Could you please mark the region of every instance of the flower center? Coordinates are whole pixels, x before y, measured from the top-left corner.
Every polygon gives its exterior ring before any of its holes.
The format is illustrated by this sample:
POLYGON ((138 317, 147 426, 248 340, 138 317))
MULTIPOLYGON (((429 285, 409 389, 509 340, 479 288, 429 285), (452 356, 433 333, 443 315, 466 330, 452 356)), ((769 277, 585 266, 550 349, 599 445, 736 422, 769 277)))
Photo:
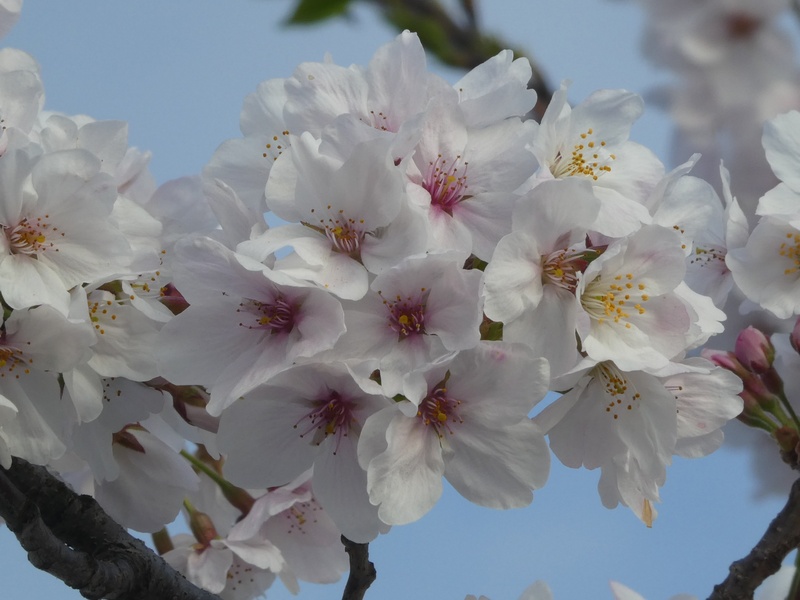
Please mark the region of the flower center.
MULTIPOLYGON (((30 220, 26 217, 18 225, 11 227, 4 226, 3 228, 9 242, 11 254, 23 254, 33 256, 51 249, 56 252, 60 251, 52 242, 48 242, 48 235, 59 235, 59 230, 48 222, 49 214, 30 220)), ((61 237, 65 235, 60 232, 61 237)))
POLYGON ((410 296, 404 298, 398 294, 393 301, 385 299, 380 291, 378 292, 389 312, 388 319, 389 328, 398 334, 400 341, 411 335, 425 335, 425 308, 428 292, 427 288, 421 288, 420 296, 416 297, 410 296))
POLYGON ((719 267, 724 272, 728 271, 725 261, 726 253, 726 249, 710 245, 706 247, 695 246, 694 254, 689 258, 689 264, 701 267, 719 267))
POLYGON ((550 165, 551 172, 555 178, 562 178, 579 175, 590 177, 595 181, 602 175, 612 170, 610 163, 616 159, 616 155, 608 152, 606 148, 606 141, 595 141, 591 138, 594 136, 593 128, 589 128, 586 132, 580 134, 581 141, 573 146, 571 155, 568 159, 566 154, 559 149, 555 158, 550 165))
MULTIPOLYGON (((30 370, 29 365, 33 363, 33 358, 26 359, 22 351, 12 346, 0 346, 0 379, 5 378, 7 375, 19 380, 21 374, 30 374, 30 370)), ((0 343, 2 343, 2 337, 6 336, 0 336, 0 343)))
POLYGON ((376 112, 370 109, 368 115, 364 118, 360 118, 361 121, 373 128, 381 131, 396 132, 396 128, 392 126, 388 116, 381 111, 376 112))
POLYGON ((786 233, 786 241, 782 242, 779 248, 779 255, 785 258, 789 266, 784 270, 784 274, 788 276, 797 273, 800 268, 800 233, 792 233, 786 233))
POLYGON ((336 220, 330 225, 325 225, 325 231, 326 237, 330 240, 335 251, 348 255, 355 258, 360 255, 360 248, 365 236, 365 232, 359 228, 353 220, 342 221, 336 220))
POLYGON ((344 399, 337 391, 331 391, 326 398, 313 401, 313 408, 294 425, 294 429, 299 429, 301 438, 311 434, 311 444, 319 446, 328 436, 336 436, 333 453, 336 454, 342 438, 347 437, 350 429, 358 425, 353 415, 353 402, 344 399))
POLYGON ((461 401, 447 395, 446 383, 449 376, 449 371, 444 380, 435 386, 426 398, 420 403, 417 414, 425 426, 429 426, 433 428, 439 438, 443 437, 445 431, 451 435, 455 434, 452 425, 463 423, 458 411, 461 401))
POLYGON ((102 335, 105 334, 105 327, 109 321, 116 321, 118 315, 113 311, 116 307, 115 302, 109 298, 113 297, 111 294, 100 291, 91 294, 88 300, 89 315, 96 332, 102 335))
MULTIPOLYGON (((309 222, 302 222, 302 224, 326 236, 330 243, 333 251, 347 255, 360 262, 360 253, 362 244, 368 232, 365 226, 365 220, 362 218, 358 220, 346 217, 342 208, 335 212, 332 205, 326 205, 330 215, 327 219, 318 219, 319 226, 309 222)), ((316 209, 311 209, 312 214, 316 213, 316 209)))
POLYGON ((245 299, 240 303, 236 311, 244 316, 245 320, 239 323, 242 328, 266 330, 273 334, 290 332, 294 328, 295 308, 279 294, 271 303, 262 302, 257 300, 245 299))
POLYGON ((646 311, 643 304, 649 300, 649 295, 645 292, 646 288, 645 284, 636 282, 633 274, 628 273, 623 275, 615 275, 612 283, 608 284, 599 276, 588 284, 581 297, 581 304, 589 316, 601 324, 610 321, 614 323, 623 323, 627 329, 632 325, 628 321, 633 314, 643 315, 646 311))
POLYGON ((312 526, 318 522, 317 515, 322 509, 318 502, 313 498, 306 502, 297 502, 289 508, 278 514, 276 518, 283 518, 286 533, 292 535, 306 535, 308 532, 308 527, 312 526))
POLYGON ((547 255, 542 257, 543 270, 542 273, 542 283, 556 285, 572 293, 576 289, 578 281, 578 274, 584 271, 589 262, 585 256, 585 249, 574 250, 568 249, 561 249, 553 252, 547 255))
POLYGON ((431 205, 436 207, 452 216, 453 208, 469 197, 466 192, 467 188, 467 174, 468 162, 463 161, 463 171, 459 175, 459 169, 462 162, 460 154, 448 167, 447 161, 440 153, 436 160, 430 163, 427 171, 423 178, 422 187, 431 195, 431 205))
POLYGON ((634 389, 626 378, 612 362, 602 362, 595 367, 592 371, 592 375, 601 381, 608 400, 605 411, 616 420, 619 418, 619 414, 624 411, 632 411, 642 396, 634 389))

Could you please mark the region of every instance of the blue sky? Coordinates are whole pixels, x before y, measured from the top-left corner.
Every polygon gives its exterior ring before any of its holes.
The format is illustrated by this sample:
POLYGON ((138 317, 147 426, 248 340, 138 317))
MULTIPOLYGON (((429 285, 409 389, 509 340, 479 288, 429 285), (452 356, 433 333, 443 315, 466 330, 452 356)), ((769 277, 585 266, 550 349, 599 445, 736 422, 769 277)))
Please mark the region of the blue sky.
MULTIPOLYGON (((705 597, 726 574, 729 563, 747 553, 784 501, 780 497, 757 502, 746 454, 725 449, 697 462, 678 459, 669 471, 655 527, 647 530, 627 509, 605 510, 596 493, 597 472, 571 471, 554 462, 550 481, 527 509, 499 512, 473 506, 450 489, 436 508, 419 522, 395 529, 371 545, 379 578, 366 597, 384 600, 464 598, 466 593, 484 594, 495 600, 515 599, 535 579, 546 579, 558 599, 611 597, 607 580, 616 579, 654 600, 683 591, 705 597)), ((130 144, 153 151, 152 171, 159 182, 200 171, 220 142, 239 135, 238 118, 242 100, 263 79, 288 76, 301 61, 320 60, 329 51, 338 64, 367 63, 375 49, 396 35, 368 10, 360 7, 352 18, 313 28, 284 29, 278 25, 290 10, 288 0, 173 0, 28 2, 18 25, 4 43, 30 52, 41 64, 48 109, 130 122, 130 144)), ((597 88, 625 88, 641 93, 667 76, 653 71, 637 54, 643 16, 634 3, 587 0, 483 0, 485 26, 536 56, 554 86, 563 79, 573 80, 570 97, 577 102, 597 88)), ((0 530, 0 573, 6 587, 4 599, 78 599, 80 595, 31 567, 6 529, 0 530)), ((633 138, 666 159, 670 126, 654 108, 634 128, 633 138)), ((341 585, 321 587, 304 585, 299 597, 313 600, 341 596, 341 585)), ((267 595, 274 600, 291 597, 278 583, 267 595)), ((458 73, 439 70, 453 81, 458 73)))

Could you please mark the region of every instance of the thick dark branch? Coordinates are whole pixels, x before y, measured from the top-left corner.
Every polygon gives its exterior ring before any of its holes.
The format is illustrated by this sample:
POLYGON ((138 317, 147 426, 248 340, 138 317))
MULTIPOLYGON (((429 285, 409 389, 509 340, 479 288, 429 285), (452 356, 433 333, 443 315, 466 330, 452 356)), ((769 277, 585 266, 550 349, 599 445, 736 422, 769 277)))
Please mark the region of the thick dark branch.
POLYGON ((793 484, 786 504, 769 526, 765 534, 748 555, 732 564, 727 578, 714 588, 709 600, 752 600, 755 589, 769 576, 777 572, 786 556, 800 545, 800 478, 793 484))
POLYGON ((366 592, 370 586, 376 579, 376 571, 373 563, 369 561, 368 544, 364 543, 355 543, 342 536, 341 539, 350 560, 350 572, 343 595, 342 600, 362 600, 366 592))
POLYGON ((0 469, 0 515, 25 549, 32 564, 60 579, 87 598, 118 600, 139 600, 143 598, 158 600, 220 600, 215 596, 194 586, 107 515, 90 496, 79 496, 45 469, 15 458, 10 469, 0 469))
MULTIPOLYGON (((477 66, 494 56, 503 49, 512 47, 502 40, 477 30, 474 15, 468 12, 465 24, 458 23, 436 0, 365 0, 379 7, 388 21, 400 29, 408 28, 416 31, 425 47, 447 65, 468 70, 477 66)), ((532 117, 540 120, 552 96, 552 91, 542 72, 533 59, 529 57, 533 73, 527 87, 536 90, 538 99, 532 117)), ((514 49, 515 56, 527 56, 524 52, 514 49)))

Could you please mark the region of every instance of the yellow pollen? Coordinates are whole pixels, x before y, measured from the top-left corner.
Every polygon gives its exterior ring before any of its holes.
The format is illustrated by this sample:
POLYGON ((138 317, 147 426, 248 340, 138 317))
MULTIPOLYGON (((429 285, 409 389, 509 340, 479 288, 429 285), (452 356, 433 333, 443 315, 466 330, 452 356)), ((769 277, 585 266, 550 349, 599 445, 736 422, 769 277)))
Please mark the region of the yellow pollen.
POLYGON ((800 233, 792 233, 790 232, 785 235, 788 241, 781 243, 778 254, 791 262, 791 266, 784 270, 784 274, 788 276, 797 273, 800 268, 800 233))

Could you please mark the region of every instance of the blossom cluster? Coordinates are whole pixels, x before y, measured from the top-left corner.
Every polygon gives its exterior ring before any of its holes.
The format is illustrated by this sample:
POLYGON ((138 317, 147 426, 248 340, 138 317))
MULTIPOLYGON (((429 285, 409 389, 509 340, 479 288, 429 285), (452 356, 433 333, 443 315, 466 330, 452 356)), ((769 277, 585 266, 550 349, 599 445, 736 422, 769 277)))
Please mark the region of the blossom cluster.
POLYGON ((624 90, 600 90, 573 107, 567 102, 568 84, 557 90, 540 124, 527 117, 536 102, 529 62, 503 50, 452 85, 428 71, 420 40, 408 30, 378 50, 366 67, 304 62, 288 78, 265 81, 243 101, 240 138, 223 142, 200 174, 156 186, 147 169, 149 154, 128 147, 126 124, 44 111, 43 84, 34 58, 14 49, 0 49, 0 225, 0 287, 4 312, 0 343, 0 466, 17 457, 48 467, 100 503, 120 524, 156 535, 158 551, 195 583, 226 598, 256 598, 278 577, 293 591, 298 581, 335 582, 348 565, 338 536, 362 543, 424 516, 439 500, 445 479, 468 501, 497 509, 527 506, 548 478, 551 450, 565 466, 600 470, 599 493, 604 506, 623 504, 650 527, 672 456, 703 457, 721 446, 723 425, 743 410, 743 379, 715 356, 695 352, 723 329, 727 296, 735 288, 780 320, 797 317, 800 256, 797 167, 800 114, 785 115, 768 124, 764 146, 781 184, 760 201, 761 222, 753 229, 726 184, 722 200, 708 183, 690 174, 698 155, 669 172, 652 152, 628 138, 644 107, 641 97, 624 90), (193 534, 171 537, 160 530, 183 509, 193 534), (561 394, 537 411, 548 390, 561 394))
POLYGON ((638 0, 646 13, 646 24, 642 39, 642 53, 656 66, 668 70, 673 80, 652 92, 653 101, 663 106, 675 124, 672 153, 680 161, 687 152, 700 152, 704 155, 697 172, 710 181, 716 181, 716 168, 722 158, 729 166, 736 190, 746 214, 751 218, 760 196, 776 183, 759 142, 764 122, 781 113, 800 107, 799 69, 796 63, 790 33, 783 27, 792 10, 790 0, 707 0, 700 2, 681 0, 638 0))

